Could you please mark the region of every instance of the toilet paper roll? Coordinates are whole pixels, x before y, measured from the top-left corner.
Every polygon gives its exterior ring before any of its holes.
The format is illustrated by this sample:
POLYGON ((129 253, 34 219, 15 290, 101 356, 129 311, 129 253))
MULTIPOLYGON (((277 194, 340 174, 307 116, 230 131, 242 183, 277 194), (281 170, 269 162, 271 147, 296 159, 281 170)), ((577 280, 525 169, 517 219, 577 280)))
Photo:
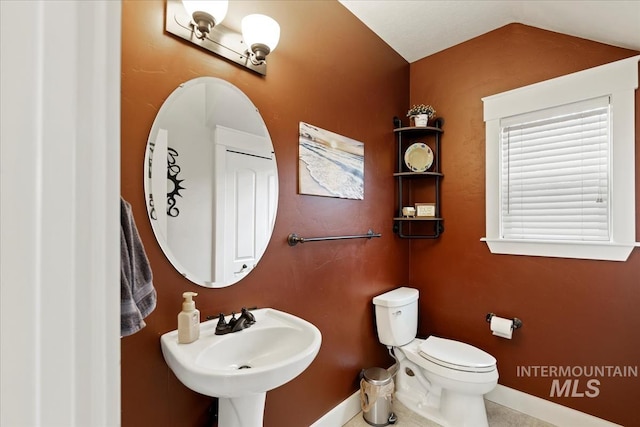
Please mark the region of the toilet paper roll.
POLYGON ((491 319, 490 326, 491 332, 492 330, 493 335, 508 339, 512 339, 512 331, 513 319, 508 319, 502 318, 494 315, 491 319))

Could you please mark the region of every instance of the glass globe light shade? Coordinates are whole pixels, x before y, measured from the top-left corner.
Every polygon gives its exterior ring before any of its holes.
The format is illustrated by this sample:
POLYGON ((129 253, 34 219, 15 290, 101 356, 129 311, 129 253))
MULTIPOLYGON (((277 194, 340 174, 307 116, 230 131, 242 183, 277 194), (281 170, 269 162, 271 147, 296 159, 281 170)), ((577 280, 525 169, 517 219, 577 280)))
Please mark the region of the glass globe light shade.
POLYGON ((260 14, 252 14, 245 16, 242 20, 242 33, 245 43, 250 47, 257 45, 265 45, 269 48, 269 52, 272 52, 276 47, 279 41, 280 35, 280 26, 274 19, 268 16, 260 14))
POLYGON ((228 0, 182 0, 183 5, 189 16, 193 17, 194 12, 204 12, 210 15, 214 18, 214 25, 220 24, 227 14, 228 8, 228 0))

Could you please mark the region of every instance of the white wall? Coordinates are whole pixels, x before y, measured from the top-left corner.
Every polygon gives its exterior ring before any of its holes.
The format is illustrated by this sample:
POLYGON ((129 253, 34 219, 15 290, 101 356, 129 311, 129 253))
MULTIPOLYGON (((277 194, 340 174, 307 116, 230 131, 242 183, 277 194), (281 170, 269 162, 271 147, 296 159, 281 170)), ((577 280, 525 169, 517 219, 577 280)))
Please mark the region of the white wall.
POLYGON ((0 227, 1 235, 0 258, 0 327, 0 426, 111 426, 120 424, 119 264, 120 46, 120 1, 66 2, 41 0, 28 2, 0 1, 1 122, 0 157, 0 227))

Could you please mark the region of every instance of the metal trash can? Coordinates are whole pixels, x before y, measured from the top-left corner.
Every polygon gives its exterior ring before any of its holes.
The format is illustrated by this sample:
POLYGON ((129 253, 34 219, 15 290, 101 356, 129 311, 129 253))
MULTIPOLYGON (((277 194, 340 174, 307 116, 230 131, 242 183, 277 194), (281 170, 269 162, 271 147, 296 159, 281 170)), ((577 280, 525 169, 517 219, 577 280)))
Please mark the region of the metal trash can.
POLYGON ((394 383, 392 378, 388 371, 382 368, 377 367, 366 369, 362 371, 360 384, 361 406, 364 420, 369 424, 375 426, 384 426, 395 423, 397 419, 395 415, 392 411, 392 403, 394 388, 394 383))

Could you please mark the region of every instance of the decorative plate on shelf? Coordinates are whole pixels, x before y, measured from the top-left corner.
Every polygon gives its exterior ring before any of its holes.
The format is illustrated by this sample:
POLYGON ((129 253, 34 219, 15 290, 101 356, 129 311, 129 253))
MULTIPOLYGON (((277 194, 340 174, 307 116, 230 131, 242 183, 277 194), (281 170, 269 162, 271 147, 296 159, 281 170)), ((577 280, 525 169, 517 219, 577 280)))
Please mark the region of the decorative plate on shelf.
POLYGON ((424 172, 432 166, 434 157, 432 149, 424 143, 419 142, 413 144, 405 151, 404 160, 407 167, 414 172, 424 172))

